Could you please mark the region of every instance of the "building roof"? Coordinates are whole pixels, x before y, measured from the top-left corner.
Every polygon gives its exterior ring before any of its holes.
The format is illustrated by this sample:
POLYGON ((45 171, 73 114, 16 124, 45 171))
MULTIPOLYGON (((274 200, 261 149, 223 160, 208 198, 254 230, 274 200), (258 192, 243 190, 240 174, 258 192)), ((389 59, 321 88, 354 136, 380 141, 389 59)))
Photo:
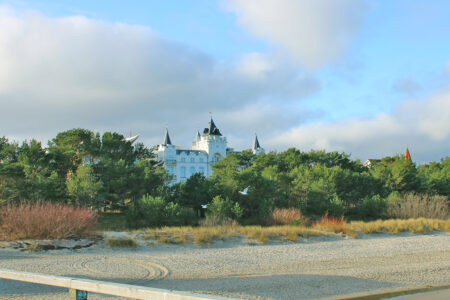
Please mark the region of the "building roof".
POLYGON ((130 142, 132 144, 137 140, 140 135, 137 135, 133 136, 128 137, 130 138, 125 138, 126 143, 127 142, 130 142))
POLYGON ((381 162, 381 159, 367 159, 363 164, 364 167, 368 167, 369 168, 375 163, 381 162))
POLYGON ((172 145, 171 141, 167 128, 166 129, 165 136, 164 140, 163 145, 172 145))
POLYGON ((216 126, 212 118, 211 116, 211 118, 207 128, 204 129, 203 134, 209 135, 213 135, 222 136, 222 135, 219 130, 216 126))

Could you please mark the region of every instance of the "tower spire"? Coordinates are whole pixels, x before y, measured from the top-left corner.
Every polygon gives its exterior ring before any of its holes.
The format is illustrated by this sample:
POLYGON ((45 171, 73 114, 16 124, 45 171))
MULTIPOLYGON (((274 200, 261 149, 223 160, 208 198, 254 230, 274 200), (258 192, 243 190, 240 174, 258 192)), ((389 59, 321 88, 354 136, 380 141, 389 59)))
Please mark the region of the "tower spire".
POLYGON ((408 148, 406 148, 405 153, 405 160, 407 160, 411 161, 411 156, 409 151, 408 148))
POLYGON ((168 146, 166 145, 170 145, 172 144, 171 141, 168 131, 167 127, 166 129, 165 136, 164 140, 163 145, 168 146))
POLYGON ((204 129, 203 133, 206 134, 213 135, 222 136, 222 135, 219 130, 216 126, 212 118, 212 114, 210 111, 211 116, 210 121, 207 128, 204 129))
POLYGON ((255 134, 253 146, 253 150, 255 150, 255 151, 261 148, 260 144, 259 143, 256 132, 255 134))

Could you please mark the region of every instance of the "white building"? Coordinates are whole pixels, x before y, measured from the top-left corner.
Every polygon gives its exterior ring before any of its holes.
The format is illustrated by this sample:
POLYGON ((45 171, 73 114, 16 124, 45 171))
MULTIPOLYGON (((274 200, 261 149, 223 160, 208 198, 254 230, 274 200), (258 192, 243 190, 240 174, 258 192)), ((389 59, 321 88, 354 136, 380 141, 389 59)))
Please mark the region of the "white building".
MULTIPOLYGON (((228 154, 235 151, 231 148, 227 148, 227 139, 220 132, 211 118, 207 128, 204 129, 203 134, 197 133, 196 137, 192 144, 191 149, 186 149, 173 145, 167 129, 165 135, 164 142, 156 147, 155 153, 158 161, 163 162, 164 166, 172 177, 174 182, 184 181, 195 173, 200 173, 206 177, 210 177, 213 173, 212 169, 212 165, 228 154)), ((260 145, 256 135, 255 136, 252 150, 254 154, 264 153, 265 151, 260 145)))

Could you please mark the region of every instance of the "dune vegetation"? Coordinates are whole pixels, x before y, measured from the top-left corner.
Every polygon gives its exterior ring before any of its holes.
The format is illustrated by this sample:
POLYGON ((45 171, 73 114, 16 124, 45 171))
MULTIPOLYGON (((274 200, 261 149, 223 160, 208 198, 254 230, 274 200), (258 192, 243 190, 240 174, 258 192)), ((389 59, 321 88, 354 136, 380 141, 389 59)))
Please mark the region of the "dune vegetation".
POLYGON ((312 226, 294 225, 256 226, 239 226, 241 225, 227 226, 191 227, 192 226, 178 227, 172 227, 152 228, 134 231, 134 234, 140 234, 143 239, 155 242, 162 243, 179 244, 192 243, 200 245, 207 245, 220 240, 224 241, 236 238, 245 238, 244 242, 249 244, 256 243, 264 244, 268 242, 279 242, 288 241, 295 242, 302 238, 306 239, 311 237, 320 236, 332 236, 336 234, 356 238, 360 234, 386 233, 393 234, 404 232, 425 234, 434 231, 441 231, 450 232, 450 220, 427 219, 423 218, 402 220, 404 219, 379 220, 370 222, 355 221, 348 223, 341 218, 324 216, 316 223, 312 223, 312 226))

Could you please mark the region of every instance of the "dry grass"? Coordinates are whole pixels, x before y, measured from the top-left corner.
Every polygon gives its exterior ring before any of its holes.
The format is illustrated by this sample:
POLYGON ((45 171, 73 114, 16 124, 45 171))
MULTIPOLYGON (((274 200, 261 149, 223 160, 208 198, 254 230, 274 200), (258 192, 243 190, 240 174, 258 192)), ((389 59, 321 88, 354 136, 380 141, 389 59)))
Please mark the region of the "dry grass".
POLYGON ((344 234, 355 238, 360 233, 374 233, 378 232, 397 233, 406 231, 413 233, 426 233, 434 230, 450 232, 450 220, 426 219, 422 218, 405 220, 380 220, 373 222, 365 222, 359 221, 348 223, 342 218, 336 218, 325 216, 311 227, 286 225, 265 227, 259 226, 221 226, 199 227, 165 227, 158 229, 147 229, 143 231, 143 238, 161 243, 172 243, 176 244, 193 243, 200 245, 209 245, 213 242, 219 240, 225 240, 237 237, 243 237, 247 239, 246 244, 264 244, 270 241, 298 241, 299 237, 306 238, 314 236, 330 236, 336 234, 344 234))
POLYGON ((73 207, 61 204, 57 204, 39 202, 35 203, 21 203, 17 205, 9 204, 2 206, 0 212, 0 240, 40 239, 56 239, 77 238, 91 236, 91 232, 95 229, 97 219, 97 215, 94 211, 83 208, 73 207))
POLYGON ((206 218, 201 220, 200 219, 199 225, 203 227, 225 226, 235 226, 239 225, 237 221, 230 218, 226 218, 218 216, 210 216, 206 218))
POLYGON ((389 217, 402 219, 417 218, 444 219, 443 220, 448 218, 449 211, 448 206, 448 198, 444 196, 437 196, 439 195, 432 196, 425 194, 406 193, 403 197, 389 203, 387 209, 387 214, 389 217))
POLYGON ((291 225, 289 224, 301 225, 306 226, 309 222, 307 218, 306 218, 302 215, 300 210, 293 208, 282 208, 284 209, 275 208, 275 209, 270 216, 269 223, 269 225, 291 225))
POLYGON ((133 239, 129 238, 110 238, 105 241, 105 242, 108 247, 115 248, 130 248, 135 249, 137 246, 137 244, 133 239))
POLYGON ((191 242, 200 245, 207 245, 218 240, 226 240, 235 237, 244 237, 252 241, 263 244, 273 240, 280 240, 297 241, 299 236, 306 238, 310 236, 316 236, 321 234, 319 231, 301 226, 274 226, 270 227, 252 226, 215 226, 211 227, 166 227, 159 229, 146 229, 142 238, 155 240, 161 243, 170 243, 183 244, 187 242, 191 242))
POLYGON ((342 233, 349 236, 356 237, 358 234, 350 224, 346 223, 346 222, 343 217, 339 218, 334 217, 330 217, 326 213, 321 219, 319 222, 313 223, 313 228, 320 230, 336 233, 342 233))
POLYGON ((353 229, 368 234, 370 233, 385 232, 394 234, 398 234, 399 232, 422 233, 426 233, 430 232, 434 230, 439 231, 443 231, 450 232, 450 220, 429 219, 423 218, 419 218, 417 219, 408 219, 406 220, 402 219, 380 220, 375 221, 371 222, 360 222, 362 221, 353 222, 350 224, 353 229))

